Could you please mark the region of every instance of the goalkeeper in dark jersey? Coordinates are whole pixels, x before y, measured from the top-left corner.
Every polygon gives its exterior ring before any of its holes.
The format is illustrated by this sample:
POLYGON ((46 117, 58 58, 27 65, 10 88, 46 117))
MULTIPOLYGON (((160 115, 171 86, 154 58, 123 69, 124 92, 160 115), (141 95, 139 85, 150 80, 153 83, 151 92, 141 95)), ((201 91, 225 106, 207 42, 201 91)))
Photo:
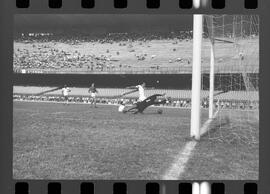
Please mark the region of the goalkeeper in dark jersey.
POLYGON ((167 98, 158 99, 158 97, 163 97, 165 96, 165 92, 164 94, 157 94, 150 96, 144 100, 143 101, 139 101, 136 103, 130 108, 126 110, 123 110, 123 113, 131 112, 135 114, 139 113, 143 113, 144 110, 148 107, 152 105, 162 105, 160 104, 164 105, 167 101, 167 98))

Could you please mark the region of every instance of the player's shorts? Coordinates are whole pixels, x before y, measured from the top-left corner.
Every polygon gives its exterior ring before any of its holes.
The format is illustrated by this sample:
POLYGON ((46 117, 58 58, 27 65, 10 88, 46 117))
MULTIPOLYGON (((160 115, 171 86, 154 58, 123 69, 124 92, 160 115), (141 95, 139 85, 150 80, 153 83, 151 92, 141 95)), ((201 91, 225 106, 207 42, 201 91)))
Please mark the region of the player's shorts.
POLYGON ((92 93, 89 95, 93 98, 96 98, 96 93, 92 93))
POLYGON ((125 106, 124 105, 120 105, 118 109, 119 112, 123 112, 125 108, 125 106))
POLYGON ((65 100, 68 100, 68 96, 66 94, 64 97, 65 100))

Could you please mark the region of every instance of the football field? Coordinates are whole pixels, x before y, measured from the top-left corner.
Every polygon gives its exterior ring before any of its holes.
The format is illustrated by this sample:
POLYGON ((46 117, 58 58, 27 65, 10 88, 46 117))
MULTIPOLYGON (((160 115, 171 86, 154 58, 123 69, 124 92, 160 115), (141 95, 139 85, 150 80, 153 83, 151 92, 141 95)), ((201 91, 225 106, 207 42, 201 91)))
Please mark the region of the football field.
MULTIPOLYGON (((109 105, 100 105, 97 109, 85 104, 71 104, 67 106, 60 103, 36 102, 23 102, 13 101, 13 178, 18 179, 142 179, 162 179, 173 164, 180 157, 185 157, 185 153, 181 156, 181 151, 189 141, 190 119, 190 110, 177 108, 162 108, 164 114, 157 114, 157 107, 151 107, 142 114, 125 114, 117 112, 117 106, 109 105)), ((229 144, 224 142, 210 141, 206 135, 196 145, 190 154, 178 179, 258 179, 258 147, 250 147, 239 144, 229 144)), ((207 120, 208 110, 202 110, 202 124, 207 120)))

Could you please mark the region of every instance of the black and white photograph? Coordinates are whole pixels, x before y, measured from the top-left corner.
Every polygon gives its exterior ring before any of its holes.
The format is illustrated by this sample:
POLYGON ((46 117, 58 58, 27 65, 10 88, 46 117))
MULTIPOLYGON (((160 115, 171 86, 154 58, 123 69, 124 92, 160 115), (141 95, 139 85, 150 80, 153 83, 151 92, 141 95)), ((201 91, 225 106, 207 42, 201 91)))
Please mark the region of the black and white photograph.
POLYGON ((219 15, 191 14, 187 15, 173 14, 18 14, 14 16, 13 33, 13 179, 54 180, 242 180, 259 180, 259 174, 259 15, 219 15))

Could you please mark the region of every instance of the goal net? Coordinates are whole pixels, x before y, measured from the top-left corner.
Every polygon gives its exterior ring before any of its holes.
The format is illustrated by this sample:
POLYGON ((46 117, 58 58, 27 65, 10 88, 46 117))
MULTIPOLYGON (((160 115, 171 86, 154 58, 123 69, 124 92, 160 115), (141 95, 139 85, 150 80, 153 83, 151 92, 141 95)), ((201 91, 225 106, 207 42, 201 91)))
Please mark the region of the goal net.
POLYGON ((204 15, 203 26, 203 35, 201 61, 201 90, 205 90, 209 91, 209 98, 201 99, 201 106, 206 109, 209 108, 209 116, 213 121, 206 133, 210 139, 223 141, 243 143, 252 145, 258 141, 259 127, 259 16, 255 15, 204 15), (211 59, 212 63, 212 84, 211 81, 211 59), (213 93, 211 99, 211 84, 213 93), (213 57, 211 58, 211 53, 213 57))

